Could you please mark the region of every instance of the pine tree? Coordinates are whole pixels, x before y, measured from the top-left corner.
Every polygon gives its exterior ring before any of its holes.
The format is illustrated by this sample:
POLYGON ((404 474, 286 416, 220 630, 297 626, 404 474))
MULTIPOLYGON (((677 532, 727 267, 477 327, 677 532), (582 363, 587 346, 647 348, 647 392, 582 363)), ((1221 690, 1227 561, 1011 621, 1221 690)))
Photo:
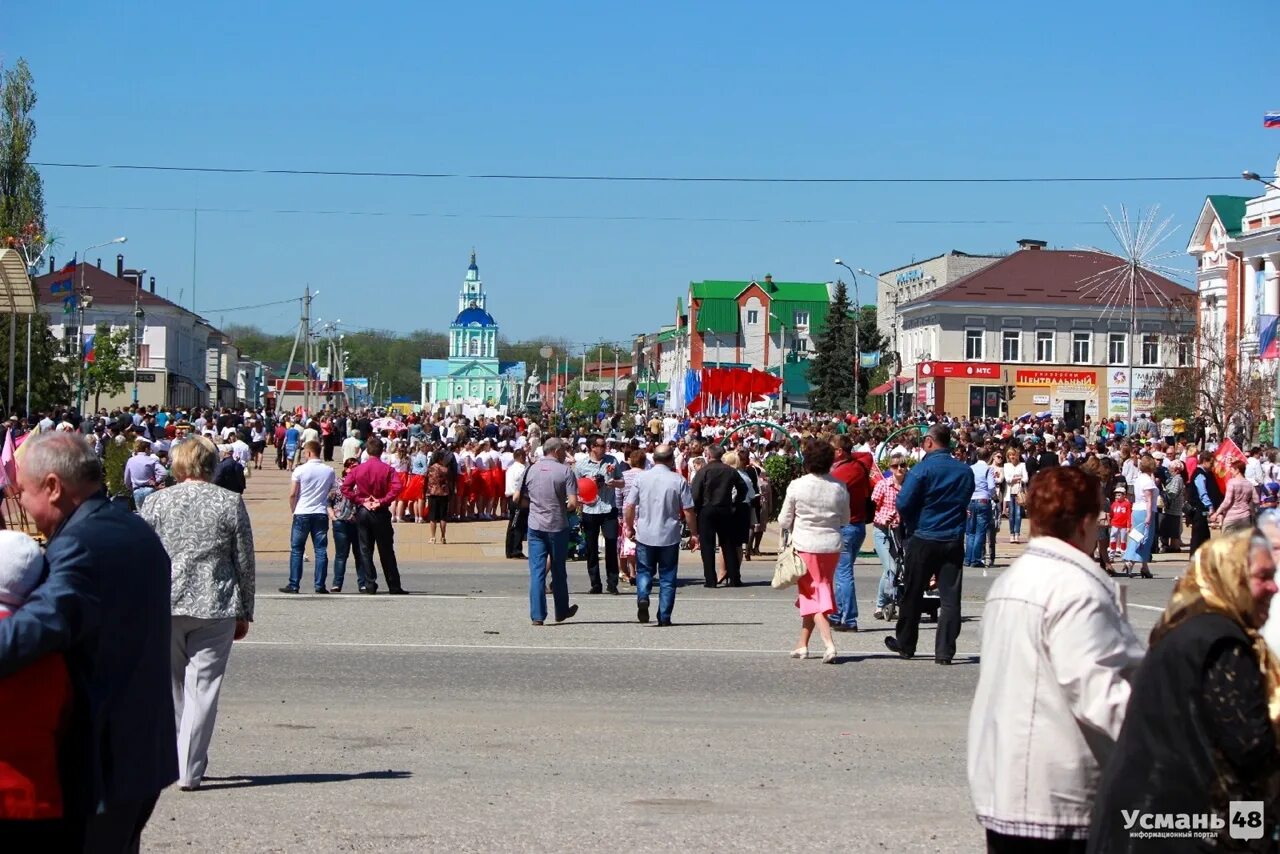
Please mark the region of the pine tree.
MULTIPOLYGON (((861 315, 858 319, 859 328, 858 347, 862 353, 880 353, 883 365, 885 362, 885 349, 888 345, 888 341, 879 330, 877 323, 877 313, 875 307, 861 306, 861 315)), ((859 368, 858 397, 861 411, 865 412, 867 393, 872 386, 870 379, 873 368, 859 368)))
POLYGON ((851 307, 846 285, 837 281, 833 299, 827 314, 826 326, 815 342, 816 354, 809 366, 808 376, 811 387, 810 398, 812 407, 817 411, 834 412, 852 408, 856 394, 854 373, 857 362, 857 355, 854 342, 854 320, 850 312, 851 307))

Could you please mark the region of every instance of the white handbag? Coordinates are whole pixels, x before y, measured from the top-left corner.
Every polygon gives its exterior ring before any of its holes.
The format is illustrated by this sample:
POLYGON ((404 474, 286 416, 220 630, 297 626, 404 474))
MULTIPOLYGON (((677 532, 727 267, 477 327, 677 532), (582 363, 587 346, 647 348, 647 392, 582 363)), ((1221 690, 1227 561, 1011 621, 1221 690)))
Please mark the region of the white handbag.
POLYGON ((783 542, 775 562, 775 570, 771 585, 774 589, 782 589, 797 584, 799 579, 806 575, 808 571, 784 531, 783 542))

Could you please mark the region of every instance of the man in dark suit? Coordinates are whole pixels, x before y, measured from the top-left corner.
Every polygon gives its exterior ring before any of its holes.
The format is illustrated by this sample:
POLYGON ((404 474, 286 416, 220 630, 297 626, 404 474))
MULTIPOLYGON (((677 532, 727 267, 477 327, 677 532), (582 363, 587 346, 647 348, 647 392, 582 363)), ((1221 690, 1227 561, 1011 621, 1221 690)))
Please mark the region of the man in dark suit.
POLYGON ((717 444, 712 444, 705 451, 708 461, 694 476, 691 487, 701 535, 700 542, 704 573, 704 587, 717 587, 716 558, 716 544, 718 540, 724 558, 727 584, 733 587, 741 587, 739 543, 734 521, 734 508, 746 490, 746 485, 736 470, 722 462, 724 448, 717 444))
POLYGON ((83 438, 73 433, 51 433, 29 438, 17 480, 23 507, 48 540, 46 578, 22 607, 0 625, 0 679, 49 653, 64 653, 76 692, 61 770, 68 830, 84 840, 85 852, 134 852, 161 790, 177 779, 176 737, 170 678, 170 561, 160 540, 144 520, 105 499, 101 462, 83 438))

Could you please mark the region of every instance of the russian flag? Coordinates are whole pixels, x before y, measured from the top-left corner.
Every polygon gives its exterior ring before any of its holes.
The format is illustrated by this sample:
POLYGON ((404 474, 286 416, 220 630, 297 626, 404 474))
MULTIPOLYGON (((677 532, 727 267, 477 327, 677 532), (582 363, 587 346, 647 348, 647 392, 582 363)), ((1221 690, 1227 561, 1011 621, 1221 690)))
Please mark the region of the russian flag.
POLYGON ((93 332, 85 336, 83 344, 83 360, 85 364, 91 364, 95 362, 95 340, 96 336, 93 332))
POLYGON ((1277 332, 1280 325, 1280 316, 1274 315, 1262 315, 1259 319, 1258 335, 1259 339, 1258 346, 1260 359, 1273 359, 1280 358, 1280 343, 1277 339, 1277 332))
POLYGON ((1272 111, 1264 114, 1264 128, 1280 128, 1280 111, 1272 111))

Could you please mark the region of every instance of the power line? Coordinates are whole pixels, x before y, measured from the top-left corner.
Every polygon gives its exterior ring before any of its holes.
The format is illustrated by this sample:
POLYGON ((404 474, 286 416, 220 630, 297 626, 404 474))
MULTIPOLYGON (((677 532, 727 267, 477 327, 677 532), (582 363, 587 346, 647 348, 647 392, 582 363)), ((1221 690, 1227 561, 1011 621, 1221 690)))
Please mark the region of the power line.
POLYGON ((297 302, 302 297, 296 297, 288 299, 254 305, 214 309, 202 309, 203 314, 221 314, 269 307, 297 302))
POLYGON ((1028 176, 1004 177, 783 177, 644 175, 481 173, 296 169, 269 169, 248 167, 174 166, 150 164, 120 164, 29 161, 29 165, 47 168, 118 170, 221 174, 380 178, 593 182, 717 183, 770 184, 991 184, 1022 183, 1090 183, 1232 181, 1239 180, 1239 176, 1028 176))
POLYGON ((787 224, 896 225, 1091 225, 1098 226, 1106 224, 1104 220, 1022 220, 1000 219, 906 219, 886 220, 864 219, 705 217, 625 215, 562 215, 380 211, 305 209, 267 209, 97 205, 47 205, 52 209, 83 210, 103 210, 133 212, 202 213, 276 215, 317 215, 326 216, 525 220, 617 222, 669 222, 787 224))

